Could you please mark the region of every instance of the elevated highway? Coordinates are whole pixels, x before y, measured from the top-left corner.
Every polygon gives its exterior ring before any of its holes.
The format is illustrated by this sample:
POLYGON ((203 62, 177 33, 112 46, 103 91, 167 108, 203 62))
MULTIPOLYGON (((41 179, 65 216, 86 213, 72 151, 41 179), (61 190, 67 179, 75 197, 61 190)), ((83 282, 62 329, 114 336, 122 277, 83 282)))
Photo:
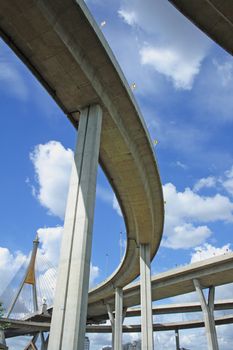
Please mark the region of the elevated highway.
MULTIPOLYGON (((226 253, 228 254, 216 257, 162 273, 152 277, 152 295, 153 301, 164 299, 195 291, 193 279, 198 279, 204 289, 233 282, 233 253, 226 253)), ((6 322, 10 322, 10 326, 6 331, 6 337, 11 337, 19 335, 29 334, 33 335, 39 331, 48 331, 50 327, 52 308, 49 308, 45 314, 37 313, 24 320, 11 320, 1 319, 0 323, 6 322)), ((114 309, 114 294, 111 299, 106 300, 94 305, 89 303, 88 310, 89 317, 86 331, 92 333, 107 333, 112 332, 112 328, 103 324, 98 324, 109 319, 106 310, 106 304, 111 302, 114 309), (91 319, 90 317, 91 312, 93 314, 91 319)), ((141 316, 141 309, 133 307, 140 303, 140 287, 139 283, 135 283, 124 288, 124 307, 126 309, 126 317, 141 316)), ((195 312, 203 311, 200 303, 173 304, 159 305, 153 307, 153 315, 164 314, 195 312)), ((152 326, 154 331, 162 331, 180 329, 196 328, 204 326, 204 321, 200 320, 190 320, 185 322, 165 323, 160 324, 156 323, 152 326)), ((214 310, 218 311, 223 310, 229 310, 233 308, 233 300, 224 300, 222 301, 216 301, 214 305, 214 310)), ((215 318, 215 324, 218 325, 233 323, 233 318, 231 314, 215 318)), ((125 325, 122 332, 141 332, 141 326, 139 325, 125 325)))
MULTIPOLYGON (((40 332, 49 332, 50 328, 50 323, 44 322, 37 322, 17 320, 11 319, 7 319, 6 321, 10 323, 11 327, 5 331, 6 338, 8 338, 25 335, 34 335, 40 332)), ((204 321, 200 320, 189 320, 185 321, 165 323, 153 323, 153 331, 163 331, 180 330, 198 328, 205 327, 204 321)), ((107 325, 87 325, 86 330, 87 333, 112 333, 112 327, 107 325)), ((233 324, 233 315, 226 315, 224 316, 215 318, 215 324, 216 326, 229 324, 233 324)), ((141 333, 141 325, 137 325, 123 325, 123 333, 141 333)), ((5 319, 4 321, 0 318, 0 325, 4 325, 5 319)))
MULTIPOLYGON (((233 253, 226 253, 228 254, 215 257, 195 263, 170 270, 151 277, 152 295, 152 300, 156 301, 196 291, 193 283, 193 279, 198 279, 203 287, 204 288, 208 288, 212 286, 217 286, 233 282, 233 253)), ((106 319, 106 304, 111 304, 114 308, 114 294, 112 297, 101 300, 99 302, 93 303, 89 299, 88 308, 88 320, 92 322, 101 318, 101 315, 105 315, 103 319, 106 319)), ((136 282, 123 288, 124 300, 123 305, 125 309, 140 304, 140 283, 136 282)))
MULTIPOLYGON (((233 282, 233 253, 229 253, 215 257, 178 268, 173 269, 163 273, 151 277, 152 293, 152 300, 157 301, 196 291, 192 279, 198 279, 204 288, 209 288, 212 286, 219 286, 233 282)), ((138 281, 123 288, 124 298, 123 306, 127 310, 126 317, 132 317, 141 315, 141 309, 134 307, 140 304, 140 285, 138 281)), ((114 310, 114 293, 111 298, 106 298, 105 300, 101 300, 97 303, 93 304, 89 302, 88 307, 88 324, 95 323, 105 322, 108 318, 106 305, 111 304, 114 310)), ((201 311, 201 307, 200 303, 171 304, 153 306, 153 314, 165 314, 187 312, 196 312, 201 311)), ((49 308, 46 314, 36 313, 25 319, 25 321, 36 322, 50 322, 53 308, 49 308)), ((233 300, 215 301, 215 310, 224 310, 233 308, 233 300)))
MULTIPOLYGON (((140 274, 139 256, 144 275, 142 299, 148 314, 150 301, 147 266, 159 247, 163 229, 164 211, 162 188, 152 144, 141 114, 130 89, 115 58, 101 32, 89 12, 84 1, 62 0, 2 0, 0 10, 0 35, 32 72, 60 107, 79 133, 78 144, 75 155, 67 207, 63 242, 61 252, 61 259, 55 303, 56 314, 51 332, 49 349, 67 348, 68 343, 70 348, 82 347, 84 339, 84 324, 89 271, 96 174, 96 156, 103 169, 116 195, 124 217, 127 234, 127 244, 125 256, 118 269, 103 283, 88 294, 90 302, 95 303, 116 293, 121 301, 121 289, 136 278, 140 274), (77 329, 81 332, 82 336, 77 335, 77 329)), ((151 317, 145 317, 144 330, 148 329, 148 321, 151 317)))
POLYGON ((91 300, 96 300, 113 292, 113 286, 125 286, 139 275, 139 260, 138 247, 140 243, 151 243, 151 260, 157 251, 161 238, 163 227, 164 213, 162 189, 152 144, 142 116, 131 91, 118 64, 100 30, 91 16, 84 2, 68 0, 61 1, 55 0, 37 1, 29 0, 2 0, 0 10, 0 35, 28 67, 55 100, 77 129, 81 109, 92 104, 99 104, 103 110, 103 117, 99 161, 116 195, 124 217, 127 233, 127 244, 126 253, 121 265, 113 275, 93 292, 89 293, 91 300))

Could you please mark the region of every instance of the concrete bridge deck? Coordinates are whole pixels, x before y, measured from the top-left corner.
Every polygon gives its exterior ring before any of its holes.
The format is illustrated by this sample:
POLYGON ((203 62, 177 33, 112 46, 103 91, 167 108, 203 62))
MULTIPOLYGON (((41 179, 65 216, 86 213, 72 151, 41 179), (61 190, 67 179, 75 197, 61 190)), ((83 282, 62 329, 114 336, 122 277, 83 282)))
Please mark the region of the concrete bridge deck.
MULTIPOLYGON (((212 286, 217 286, 233 282, 233 253, 226 253, 228 254, 215 257, 195 263, 170 270, 166 272, 153 276, 151 280, 152 286, 152 300, 154 301, 172 297, 195 291, 193 280, 194 278, 198 279, 204 288, 208 288, 212 286)), ((89 300, 88 309, 88 320, 93 321, 101 319, 102 315, 106 315, 106 303, 111 304, 114 310, 114 295, 111 296, 113 297, 100 300, 99 302, 93 303, 89 300)), ((138 282, 127 286, 123 289, 124 301, 123 306, 126 308, 138 305, 140 304, 140 283, 138 282)))
POLYGON ((139 253, 138 244, 143 243, 151 243, 151 259, 155 255, 161 239, 163 227, 164 211, 162 189, 152 144, 141 114, 130 89, 124 77, 118 64, 100 30, 95 23, 83 1, 62 0, 64 1, 44 0, 37 1, 31 0, 2 0, 0 10, 0 35, 28 67, 58 104, 77 129, 78 127, 79 111, 88 105, 97 103, 103 108, 103 118, 99 161, 118 199, 124 217, 127 233, 127 246, 125 256, 117 271, 103 284, 89 293, 89 300, 94 302, 113 293, 115 287, 124 286, 136 278, 139 274, 139 253))
MULTIPOLYGON (((10 319, 6 319, 11 325, 11 327, 5 331, 6 338, 8 338, 25 335, 36 335, 39 331, 44 332, 48 332, 50 329, 50 323, 44 322, 37 322, 25 321, 10 319)), ((153 324, 153 331, 166 331, 187 329, 200 328, 205 326, 204 321, 200 320, 190 320, 186 321, 165 323, 157 323, 153 324)), ((112 333, 112 327, 104 325, 87 325, 86 330, 87 333, 112 333)), ((221 317, 217 317, 215 320, 215 324, 216 326, 220 325, 231 324, 233 323, 233 315, 226 315, 221 317)), ((123 325, 122 331, 125 333, 141 333, 141 325, 123 325)), ((1 318, 0 320, 0 325, 4 323, 1 318)))

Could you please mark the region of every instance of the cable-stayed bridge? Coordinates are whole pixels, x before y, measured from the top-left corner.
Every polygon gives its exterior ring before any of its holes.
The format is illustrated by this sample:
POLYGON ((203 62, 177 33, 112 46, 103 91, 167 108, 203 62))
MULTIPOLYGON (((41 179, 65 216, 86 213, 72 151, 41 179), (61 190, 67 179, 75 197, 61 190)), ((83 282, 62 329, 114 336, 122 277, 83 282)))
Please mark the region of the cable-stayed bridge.
MULTIPOLYGON (((6 329, 1 332, 1 342, 5 343, 5 339, 17 336, 31 335, 31 339, 25 349, 47 349, 56 281, 56 270, 48 260, 38 252, 39 239, 36 235, 31 254, 25 263, 20 268, 0 297, 5 307, 5 317, 0 320, 0 324, 8 323, 6 329)), ((174 269, 152 277, 151 281, 152 289, 152 300, 158 300, 186 293, 195 290, 195 280, 204 288, 209 288, 209 296, 214 290, 214 286, 225 284, 233 281, 233 253, 226 254, 180 268, 174 269)), ((107 320, 115 317, 114 304, 114 296, 101 301, 102 309, 89 302, 86 332, 91 333, 112 333, 112 326, 105 325, 107 320)), ((124 299, 124 317, 129 318, 141 315, 141 308, 134 307, 140 303, 140 283, 135 283, 127 286, 123 289, 124 299)), ((199 303, 172 304, 153 306, 152 311, 153 315, 186 313, 203 311, 202 299, 199 303)), ((205 321, 201 319, 185 321, 153 324, 153 331, 161 331, 174 330, 177 342, 180 330, 194 328, 205 327, 205 321)), ((233 309, 233 300, 213 301, 214 311, 233 309)), ((233 323, 233 315, 229 314, 215 317, 215 326, 233 323)), ((123 325, 122 332, 141 332, 141 325, 123 325)))
POLYGON ((51 306, 53 303, 56 280, 57 274, 57 270, 47 258, 42 254, 37 255, 39 242, 38 236, 37 235, 33 243, 33 248, 27 260, 24 262, 15 275, 0 295, 0 300, 3 304, 5 312, 5 317, 17 319, 22 319, 33 313, 38 312, 44 304, 51 306))
MULTIPOLYGON (((0 34, 3 39, 23 61, 52 97, 78 132, 78 139, 74 157, 65 220, 60 262, 57 280, 50 331, 49 350, 83 350, 87 322, 93 323, 109 317, 112 329, 114 348, 118 350, 122 348, 122 326, 126 308, 136 305, 141 305, 141 329, 143 349, 150 350, 154 348, 152 313, 152 301, 193 291, 197 292, 203 313, 209 349, 219 350, 214 319, 214 286, 232 282, 233 270, 232 264, 233 254, 171 271, 151 278, 151 262, 159 247, 162 238, 164 218, 164 203, 161 183, 153 145, 143 119, 132 92, 121 70, 100 29, 92 17, 84 1, 80 0, 1 0, 0 15, 0 34), (106 280, 88 293, 97 167, 99 161, 117 197, 124 217, 127 234, 127 245, 125 255, 118 269, 106 280), (140 283, 130 284, 140 275, 140 283), (208 288, 208 299, 203 292, 204 288, 208 288)), ((25 316, 31 307, 36 313, 36 317, 48 317, 44 315, 38 315, 39 303, 38 299, 40 284, 33 273, 34 257, 33 252, 25 277, 17 288, 13 290, 14 299, 5 300, 8 304, 7 315, 13 312, 25 316), (25 297, 20 299, 20 294, 24 292, 24 288, 30 288, 25 297)), ((228 0, 217 1, 213 0, 205 0, 205 14, 210 13, 210 26, 203 28, 232 54, 232 21, 228 14, 233 12, 228 0), (219 36, 227 39, 227 41, 219 40, 219 36)), ((18 334, 33 334, 33 338, 27 348, 35 349, 37 338, 41 338, 41 347, 46 348, 48 344, 48 338, 44 339, 44 332, 49 330, 50 324, 34 324, 29 315, 30 325, 24 320, 9 320, 12 327, 8 327, 5 332, 1 331, 1 343, 17 329, 18 334), (18 328, 12 326, 18 324, 18 328)), ((203 0, 188 1, 178 0, 173 2, 179 9, 179 2, 185 14, 191 18, 184 8, 184 4, 202 20, 206 21, 207 16, 203 16, 202 8, 203 0)), ((202 28, 204 27, 196 18, 192 19, 202 28)))

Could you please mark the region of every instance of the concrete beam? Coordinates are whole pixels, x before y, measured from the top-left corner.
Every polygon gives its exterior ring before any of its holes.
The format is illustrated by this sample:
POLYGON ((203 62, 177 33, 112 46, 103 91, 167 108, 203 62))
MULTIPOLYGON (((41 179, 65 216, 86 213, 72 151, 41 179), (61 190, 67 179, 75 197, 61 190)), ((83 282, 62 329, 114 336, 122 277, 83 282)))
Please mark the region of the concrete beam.
POLYGON ((208 349, 211 350, 218 350, 218 344, 216 331, 214 317, 214 287, 210 287, 209 292, 208 298, 208 302, 206 302, 205 296, 203 292, 202 287, 198 279, 194 279, 193 282, 200 301, 203 313, 205 325, 208 344, 208 349))
MULTIPOLYGON (((33 335, 41 331, 49 332, 50 324, 41 322, 35 322, 18 320, 10 319, 0 319, 0 324, 7 322, 11 322, 10 328, 5 329, 5 335, 6 339, 18 336, 27 335, 33 335)), ((153 331, 173 331, 177 329, 181 330, 185 329, 189 329, 200 328, 205 327, 204 321, 200 320, 191 320, 183 322, 165 323, 153 324, 153 331)), ((86 329, 86 333, 112 333, 112 327, 104 325, 87 325, 86 329)), ((226 315, 228 316, 219 317, 215 319, 215 325, 224 325, 233 323, 233 315, 226 315)), ((123 333, 131 333, 135 332, 137 333, 141 332, 141 325, 123 325, 123 333)))
POLYGON ((102 118, 102 109, 97 105, 93 105, 88 107, 81 111, 80 121, 78 135, 78 139, 71 177, 66 212, 63 237, 61 251, 54 306, 52 318, 50 336, 48 350, 71 350, 82 349, 84 345, 86 321, 90 267, 91 248, 92 244, 92 232, 96 187, 96 178, 99 154, 100 139, 102 118))
MULTIPOLYGON (((0 13, 0 34, 6 42, 24 62, 60 106, 71 121, 77 127, 79 110, 95 102, 103 107, 103 119, 101 135, 100 164, 110 182, 117 197, 125 219, 128 238, 126 252, 124 259, 117 271, 100 286, 89 292, 89 302, 102 301, 108 296, 114 296, 114 286, 119 285, 123 286, 133 281, 139 274, 138 251, 135 241, 151 242, 151 258, 156 254, 162 236, 164 211, 162 189, 151 141, 141 114, 126 80, 99 27, 95 22, 84 1, 58 0, 22 1, 19 6, 18 0, 1 0, 0 13), (128 177, 131 172, 134 177, 128 177)), ((107 309, 103 303, 104 311, 107 309)))
POLYGON ((142 335, 142 350, 153 350, 153 332, 152 309, 151 285, 150 253, 150 244, 140 244, 140 285, 141 307, 141 313, 142 335))

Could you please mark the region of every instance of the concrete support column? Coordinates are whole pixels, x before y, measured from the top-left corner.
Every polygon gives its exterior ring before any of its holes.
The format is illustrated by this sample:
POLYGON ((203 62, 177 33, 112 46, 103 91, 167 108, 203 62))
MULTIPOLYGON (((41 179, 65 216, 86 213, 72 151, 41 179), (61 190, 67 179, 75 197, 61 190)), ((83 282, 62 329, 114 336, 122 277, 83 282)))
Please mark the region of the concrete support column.
POLYGON ((115 321, 111 306, 108 304, 106 304, 108 315, 111 325, 112 331, 112 349, 114 349, 114 339, 115 325, 115 321))
POLYGON ((102 118, 102 109, 97 105, 93 105, 86 108, 81 111, 78 133, 78 138, 71 176, 65 218, 57 282, 48 349, 51 350, 75 350, 84 348, 86 322, 88 294, 92 240, 92 232, 95 200, 96 188, 96 178, 99 154, 100 139, 102 118))
POLYGON ((6 347, 5 335, 4 330, 0 330, 0 349, 8 349, 7 345, 6 347))
POLYGON ((116 288, 115 291, 115 318, 114 341, 114 350, 122 350, 122 335, 123 315, 123 293, 122 288, 116 288))
POLYGON ((199 281, 200 280, 194 279, 193 282, 198 295, 203 313, 206 332, 208 345, 208 349, 211 350, 219 350, 217 337, 214 318, 214 287, 209 288, 208 302, 206 302, 205 296, 203 292, 202 287, 199 281))
POLYGON ((179 335, 179 330, 177 329, 175 329, 175 336, 176 346, 176 350, 180 350, 180 346, 179 335))
POLYGON ((152 305, 151 288, 151 279, 150 256, 150 244, 140 244, 140 283, 141 305, 141 319, 142 341, 142 350, 153 350, 154 347, 153 332, 152 305))
POLYGON ((49 334, 48 335, 46 339, 45 338, 43 333, 42 332, 43 336, 43 341, 41 338, 41 350, 47 350, 48 348, 49 334))

